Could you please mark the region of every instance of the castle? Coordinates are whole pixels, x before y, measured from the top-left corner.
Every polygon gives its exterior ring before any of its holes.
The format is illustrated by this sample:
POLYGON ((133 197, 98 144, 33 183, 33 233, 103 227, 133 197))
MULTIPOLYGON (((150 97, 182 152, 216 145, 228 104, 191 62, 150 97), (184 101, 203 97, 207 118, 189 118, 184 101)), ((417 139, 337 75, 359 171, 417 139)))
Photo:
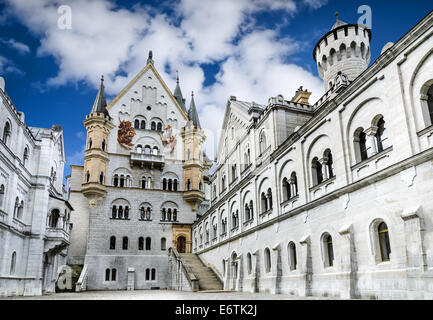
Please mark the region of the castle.
POLYGON ((433 161, 433 13, 430 13, 395 44, 389 43, 383 48, 381 56, 369 66, 371 31, 365 26, 345 23, 338 18, 331 30, 318 41, 313 53, 326 92, 314 105, 308 102, 311 93, 301 88, 291 100, 281 95, 269 98, 267 106, 246 102, 231 97, 227 104, 218 150, 217 168, 211 177, 211 207, 193 226, 193 251, 220 276, 225 289, 252 292, 282 293, 299 296, 381 299, 433 299, 433 235, 432 215, 433 161))

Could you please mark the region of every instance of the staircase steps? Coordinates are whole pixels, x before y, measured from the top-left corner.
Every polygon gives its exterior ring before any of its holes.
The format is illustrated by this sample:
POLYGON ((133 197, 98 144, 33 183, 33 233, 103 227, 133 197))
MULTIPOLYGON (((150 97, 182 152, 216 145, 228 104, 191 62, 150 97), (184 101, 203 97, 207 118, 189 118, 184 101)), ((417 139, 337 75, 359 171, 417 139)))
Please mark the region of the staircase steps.
POLYGON ((182 259, 183 263, 190 268, 193 274, 198 278, 200 291, 223 291, 223 285, 217 276, 212 269, 204 265, 200 259, 195 254, 189 253, 183 253, 179 254, 182 259))

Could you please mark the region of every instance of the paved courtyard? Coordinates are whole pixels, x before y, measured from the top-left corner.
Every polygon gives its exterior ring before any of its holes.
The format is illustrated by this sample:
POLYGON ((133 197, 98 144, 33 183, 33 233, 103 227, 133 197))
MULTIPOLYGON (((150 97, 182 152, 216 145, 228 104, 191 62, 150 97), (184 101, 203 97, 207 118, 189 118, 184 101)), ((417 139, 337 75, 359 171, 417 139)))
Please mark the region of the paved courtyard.
POLYGON ((105 300, 324 300, 322 299, 330 300, 330 298, 306 297, 298 297, 287 295, 275 295, 263 293, 226 292, 184 292, 168 290, 139 290, 135 291, 91 291, 76 293, 62 293, 46 295, 34 297, 10 297, 5 299, 22 300, 105 300))

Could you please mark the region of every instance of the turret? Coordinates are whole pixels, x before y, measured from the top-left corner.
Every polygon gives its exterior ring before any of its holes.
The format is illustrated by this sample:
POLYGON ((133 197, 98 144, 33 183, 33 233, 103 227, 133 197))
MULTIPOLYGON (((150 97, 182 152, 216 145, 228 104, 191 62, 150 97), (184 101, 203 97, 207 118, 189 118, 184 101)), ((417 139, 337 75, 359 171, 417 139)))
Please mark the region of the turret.
POLYGON ((181 134, 184 144, 184 163, 183 167, 184 171, 184 198, 191 206, 193 211, 197 210, 198 206, 204 199, 204 187, 203 172, 208 169, 208 164, 203 153, 203 145, 206 138, 204 132, 201 128, 194 100, 194 94, 192 93, 191 103, 188 112, 188 121, 185 127, 182 129, 181 134))
POLYGON ((106 186, 107 166, 109 161, 108 156, 108 145, 109 133, 115 126, 106 108, 107 106, 103 82, 104 80, 102 76, 101 84, 90 114, 85 117, 84 124, 87 132, 86 147, 84 161, 84 166, 82 190, 83 194, 88 198, 90 205, 95 205, 97 200, 106 195, 106 186))
POLYGON ((345 75, 350 82, 354 80, 369 66, 371 55, 370 51, 371 31, 366 26, 355 24, 348 24, 340 20, 336 12, 336 21, 331 30, 319 40, 314 49, 313 56, 317 64, 319 75, 324 81, 325 89, 327 91, 333 88, 336 79, 339 74, 345 75))

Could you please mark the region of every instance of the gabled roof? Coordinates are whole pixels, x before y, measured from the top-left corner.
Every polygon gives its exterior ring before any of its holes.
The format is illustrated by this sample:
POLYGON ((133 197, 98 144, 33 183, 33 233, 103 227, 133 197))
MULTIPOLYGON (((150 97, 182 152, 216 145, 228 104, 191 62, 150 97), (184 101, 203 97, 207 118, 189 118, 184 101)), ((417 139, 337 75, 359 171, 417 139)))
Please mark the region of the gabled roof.
POLYGON ((146 66, 128 83, 128 84, 110 103, 107 107, 109 111, 128 91, 150 68, 162 85, 168 95, 173 102, 179 110, 184 119, 188 121, 188 117, 186 112, 179 104, 169 88, 168 88, 166 84, 158 72, 155 68, 153 64, 153 60, 148 58, 146 66))

